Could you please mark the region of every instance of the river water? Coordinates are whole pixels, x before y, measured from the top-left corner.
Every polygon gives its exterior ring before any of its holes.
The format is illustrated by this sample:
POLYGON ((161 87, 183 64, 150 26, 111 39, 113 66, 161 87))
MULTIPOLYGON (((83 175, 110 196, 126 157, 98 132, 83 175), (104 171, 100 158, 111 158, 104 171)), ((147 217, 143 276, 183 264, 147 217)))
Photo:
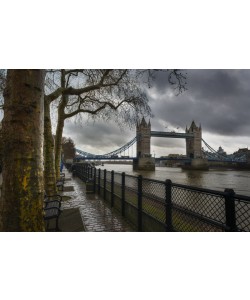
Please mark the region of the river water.
POLYGON ((243 195, 250 196, 250 171, 229 170, 225 170, 211 169, 208 171, 187 170, 183 170, 180 168, 160 167, 156 167, 156 171, 133 171, 132 165, 112 164, 106 164, 103 166, 97 166, 97 168, 106 169, 109 171, 113 170, 116 172, 124 172, 131 175, 141 175, 147 178, 162 180, 170 179, 174 183, 176 183, 205 188, 222 191, 226 188, 234 189, 237 194, 243 195))
MULTIPOLYGON (((133 171, 132 165, 112 164, 106 164, 103 166, 97 166, 97 168, 106 169, 109 171, 113 170, 116 172, 124 172, 131 175, 141 175, 147 178, 155 179, 164 181, 171 178, 172 182, 182 184, 199 187, 202 187, 215 190, 222 191, 226 188, 234 189, 235 193, 243 195, 250 196, 250 171, 229 170, 225 170, 211 169, 208 171, 197 171, 183 170, 180 168, 160 167, 156 167, 156 170, 151 172, 141 171, 137 172, 133 171)), ((2 182, 2 174, 0 174, 0 187, 2 182)), ((0 192, 1 195, 1 189, 0 192)))

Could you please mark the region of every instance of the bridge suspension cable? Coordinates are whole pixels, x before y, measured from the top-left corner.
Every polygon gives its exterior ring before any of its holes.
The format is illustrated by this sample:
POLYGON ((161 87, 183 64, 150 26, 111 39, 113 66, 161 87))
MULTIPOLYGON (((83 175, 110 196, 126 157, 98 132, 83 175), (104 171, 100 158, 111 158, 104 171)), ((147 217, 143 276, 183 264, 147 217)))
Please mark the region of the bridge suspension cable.
POLYGON ((203 149, 203 155, 207 158, 211 160, 232 161, 230 162, 246 162, 246 156, 244 153, 240 153, 228 155, 224 155, 220 153, 219 153, 210 146, 206 141, 202 139, 202 141, 208 149, 210 151, 204 151, 203 149))
MULTIPOLYGON (((204 156, 205 157, 210 160, 230 161, 233 162, 245 162, 246 160, 246 154, 242 153, 233 154, 227 155, 222 154, 215 150, 203 139, 202 140, 203 143, 207 149, 207 151, 203 150, 202 152, 204 156)), ((77 153, 86 158, 111 158, 115 156, 117 156, 135 144, 137 140, 137 139, 136 135, 132 140, 127 143, 119 148, 113 151, 100 155, 93 154, 79 149, 75 149, 77 153)))
POLYGON ((111 157, 115 155, 117 155, 128 149, 136 142, 137 138, 138 137, 134 137, 133 139, 121 147, 113 151, 102 155, 98 155, 86 152, 79 149, 75 149, 77 153, 85 157, 92 157, 90 158, 97 157, 111 157))
POLYGON ((227 157, 229 156, 223 155, 219 153, 215 150, 203 139, 202 138, 202 142, 203 142, 210 152, 210 153, 207 151, 203 151, 203 154, 209 158, 213 159, 226 160, 231 160, 227 157))
POLYGON ((137 139, 135 136, 133 139, 126 144, 119 148, 111 152, 104 154, 104 156, 110 156, 119 154, 124 151, 131 147, 136 141, 137 139))

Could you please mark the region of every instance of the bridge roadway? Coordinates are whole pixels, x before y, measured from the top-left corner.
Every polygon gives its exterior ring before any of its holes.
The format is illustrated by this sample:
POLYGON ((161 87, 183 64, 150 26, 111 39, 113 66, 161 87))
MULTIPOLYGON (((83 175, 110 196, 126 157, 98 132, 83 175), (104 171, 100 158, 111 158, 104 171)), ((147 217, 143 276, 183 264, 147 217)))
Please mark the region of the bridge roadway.
POLYGON ((160 137, 177 138, 192 138, 195 136, 191 133, 183 133, 171 132, 155 131, 151 131, 151 137, 160 137))
MULTIPOLYGON (((113 157, 100 156, 96 157, 79 157, 76 159, 83 160, 112 160, 120 161, 133 160, 137 158, 135 157, 113 157)), ((164 157, 159 157, 155 158, 156 161, 165 160, 173 160, 186 161, 190 161, 190 159, 186 158, 182 158, 164 157)))
MULTIPOLYGON (((122 160, 120 161, 129 160, 133 160, 137 158, 135 157, 112 157, 100 156, 96 157, 94 156, 92 157, 79 157, 76 159, 83 160, 122 160)), ((185 161, 189 161, 191 160, 187 158, 183 158, 165 157, 155 157, 156 162, 157 161, 162 160, 176 160, 185 161)))
MULTIPOLYGON (((134 157, 122 157, 124 158, 118 157, 111 157, 100 156, 96 157, 78 157, 79 160, 94 161, 98 160, 118 161, 124 161, 137 159, 134 157)), ((155 158, 155 160, 156 163, 160 161, 175 161, 190 162, 191 160, 191 159, 183 157, 178 158, 170 157, 159 157, 155 158)), ((214 158, 207 158, 209 162, 222 162, 227 163, 230 165, 233 163, 237 163, 241 165, 243 165, 247 163, 244 161, 239 161, 231 159, 226 160, 222 160, 214 158)))

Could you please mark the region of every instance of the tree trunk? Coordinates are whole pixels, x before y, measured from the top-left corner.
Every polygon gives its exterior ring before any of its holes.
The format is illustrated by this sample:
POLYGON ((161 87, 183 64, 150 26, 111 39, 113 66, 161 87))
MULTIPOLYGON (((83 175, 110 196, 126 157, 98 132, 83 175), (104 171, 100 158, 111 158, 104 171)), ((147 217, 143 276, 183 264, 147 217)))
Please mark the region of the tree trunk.
POLYGON ((61 151, 62 137, 64 125, 64 108, 63 106, 63 111, 60 111, 60 107, 59 105, 58 114, 58 121, 56 130, 55 145, 55 162, 56 178, 58 179, 60 176, 60 169, 61 151))
POLYGON ((0 231, 44 231, 43 210, 44 187, 43 180, 43 128, 44 122, 43 108, 44 84, 45 70, 8 70, 7 79, 7 84, 5 92, 5 97, 3 127, 3 137, 4 141, 3 152, 3 176, 2 195, 0 207, 0 231))
POLYGON ((54 153, 54 139, 52 133, 51 123, 50 112, 50 105, 49 101, 48 101, 45 96, 44 105, 44 176, 45 190, 47 195, 51 195, 56 194, 57 191, 56 186, 56 181, 54 153))
MULTIPOLYGON (((62 141, 62 137, 64 125, 64 110, 67 104, 68 100, 68 96, 66 95, 62 95, 60 105, 59 103, 58 112, 58 119, 56 131, 55 144, 55 162, 56 178, 59 179, 60 175, 60 169, 61 153, 62 141)), ((66 87, 66 78, 65 71, 63 68, 61 71, 61 87, 64 88, 66 87)))

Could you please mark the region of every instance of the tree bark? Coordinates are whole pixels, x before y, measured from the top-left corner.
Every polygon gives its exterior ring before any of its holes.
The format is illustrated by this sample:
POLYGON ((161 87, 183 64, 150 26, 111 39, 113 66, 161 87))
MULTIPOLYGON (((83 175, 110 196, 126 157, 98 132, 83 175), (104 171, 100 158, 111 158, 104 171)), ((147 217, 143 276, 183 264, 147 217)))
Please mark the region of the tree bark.
MULTIPOLYGON (((61 153, 62 141, 62 137, 64 125, 65 116, 64 115, 64 110, 67 104, 68 100, 68 95, 62 95, 60 105, 59 103, 58 112, 58 118, 56 131, 55 144, 55 162, 56 178, 59 179, 60 177, 60 167, 61 153)), ((61 88, 65 88, 66 86, 66 72, 63 68, 61 71, 61 88)))
POLYGON ((7 77, 7 83, 5 93, 5 97, 3 127, 3 137, 4 141, 3 152, 3 175, 2 196, 0 206, 0 231, 44 231, 43 210, 44 187, 43 180, 43 139, 44 113, 43 108, 44 84, 45 70, 8 70, 7 77))
POLYGON ((56 185, 55 162, 54 149, 54 139, 52 133, 51 123, 50 112, 50 102, 46 98, 45 96, 44 103, 44 178, 45 190, 47 195, 52 195, 57 193, 56 185))
POLYGON ((58 179, 60 176, 60 167, 61 153, 62 141, 62 137, 64 125, 64 105, 60 104, 59 106, 58 113, 58 121, 56 130, 55 145, 55 162, 56 178, 58 179))

